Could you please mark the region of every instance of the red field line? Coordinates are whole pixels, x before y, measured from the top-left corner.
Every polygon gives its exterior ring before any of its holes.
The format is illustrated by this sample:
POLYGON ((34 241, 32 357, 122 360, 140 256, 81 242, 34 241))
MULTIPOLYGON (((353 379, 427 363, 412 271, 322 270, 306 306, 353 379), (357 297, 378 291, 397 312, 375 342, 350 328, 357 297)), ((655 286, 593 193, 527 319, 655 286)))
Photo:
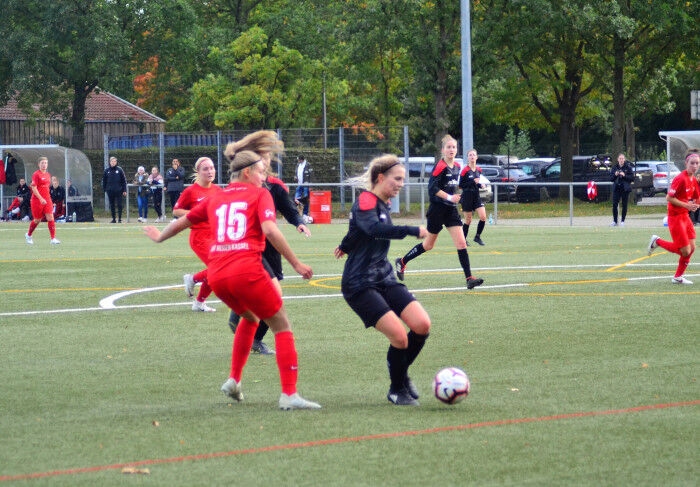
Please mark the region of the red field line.
POLYGON ((0 475, 0 482, 62 476, 119 469, 127 467, 139 467, 160 464, 176 463, 262 453, 292 449, 306 448, 336 444, 358 442, 392 438, 424 435, 498 426, 561 420, 642 412, 646 411, 700 405, 700 399, 691 401, 646 405, 620 409, 570 413, 538 417, 507 419, 433 428, 418 430, 349 437, 333 438, 329 439, 237 450, 157 459, 150 459, 133 462, 87 467, 12 475, 0 475))

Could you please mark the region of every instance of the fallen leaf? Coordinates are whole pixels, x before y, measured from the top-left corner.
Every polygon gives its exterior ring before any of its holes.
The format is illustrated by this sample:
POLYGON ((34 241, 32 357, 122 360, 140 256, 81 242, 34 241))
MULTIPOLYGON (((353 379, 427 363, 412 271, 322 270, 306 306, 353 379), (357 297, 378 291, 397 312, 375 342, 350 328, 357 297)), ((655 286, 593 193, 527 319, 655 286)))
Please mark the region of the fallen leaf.
POLYGON ((147 468, 125 467, 121 470, 122 475, 123 474, 146 474, 146 475, 150 474, 150 470, 147 468))

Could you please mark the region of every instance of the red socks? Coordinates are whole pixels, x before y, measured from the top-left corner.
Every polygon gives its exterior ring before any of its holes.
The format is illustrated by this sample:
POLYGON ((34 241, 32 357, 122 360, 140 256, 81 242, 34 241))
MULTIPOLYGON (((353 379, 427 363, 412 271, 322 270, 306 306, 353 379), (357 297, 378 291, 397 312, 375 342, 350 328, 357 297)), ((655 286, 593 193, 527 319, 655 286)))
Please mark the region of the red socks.
POLYGON ((33 236, 32 235, 37 226, 39 225, 32 220, 29 226, 29 228, 27 233, 29 236, 33 236))
POLYGON ((297 392, 298 364, 298 358, 294 340, 294 336, 291 330, 275 333, 276 358, 279 371, 282 393, 291 395, 297 392))
POLYGON ((235 332, 233 341, 232 350, 231 368, 230 377, 240 384, 243 369, 247 362, 250 353, 258 323, 250 321, 242 317, 235 332))
POLYGON ((47 224, 49 231, 51 239, 54 239, 56 234, 56 226, 55 221, 51 220, 53 221, 48 221, 47 224))
POLYGON ((680 254, 679 249, 679 247, 671 241, 664 240, 660 238, 656 240, 656 244, 660 247, 666 250, 671 253, 680 254))

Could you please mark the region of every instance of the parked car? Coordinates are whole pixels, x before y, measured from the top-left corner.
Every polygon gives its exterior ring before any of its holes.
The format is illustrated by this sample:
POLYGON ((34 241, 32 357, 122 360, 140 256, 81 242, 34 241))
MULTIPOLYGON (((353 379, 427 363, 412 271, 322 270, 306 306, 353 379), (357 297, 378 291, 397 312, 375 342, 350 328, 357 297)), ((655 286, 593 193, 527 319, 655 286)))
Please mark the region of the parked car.
POLYGON ((671 181, 681 172, 673 163, 669 163, 665 161, 637 161, 635 165, 637 169, 648 169, 652 171, 653 189, 652 196, 657 193, 666 193, 671 181))
POLYGON ((476 162, 478 166, 487 165, 505 166, 517 161, 518 161, 518 157, 514 156, 503 155, 487 154, 479 154, 476 162))
POLYGON ((529 158, 527 159, 521 159, 516 162, 509 163, 509 166, 518 168, 522 170, 529 176, 537 177, 540 173, 541 169, 555 160, 555 158, 529 158))
MULTIPOLYGON (((521 169, 509 166, 481 165, 476 166, 481 169, 482 175, 486 176, 491 183, 509 183, 507 182, 515 183, 521 180, 529 179, 528 175, 524 173, 521 169)), ((515 201, 517 185, 507 185, 498 185, 498 197, 499 201, 515 201)))

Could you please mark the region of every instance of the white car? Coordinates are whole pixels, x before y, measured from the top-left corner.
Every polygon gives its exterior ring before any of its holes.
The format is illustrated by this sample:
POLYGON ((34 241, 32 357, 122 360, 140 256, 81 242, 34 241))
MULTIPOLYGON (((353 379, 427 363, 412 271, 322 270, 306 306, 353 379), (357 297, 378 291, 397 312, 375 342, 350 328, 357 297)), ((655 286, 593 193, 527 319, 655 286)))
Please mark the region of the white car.
POLYGON ((653 173, 653 179, 654 193, 666 193, 671 181, 681 172, 675 165, 675 164, 664 161, 637 161, 635 165, 638 168, 647 169, 651 169, 653 173), (670 179, 669 176, 669 163, 671 168, 670 173, 670 179))

